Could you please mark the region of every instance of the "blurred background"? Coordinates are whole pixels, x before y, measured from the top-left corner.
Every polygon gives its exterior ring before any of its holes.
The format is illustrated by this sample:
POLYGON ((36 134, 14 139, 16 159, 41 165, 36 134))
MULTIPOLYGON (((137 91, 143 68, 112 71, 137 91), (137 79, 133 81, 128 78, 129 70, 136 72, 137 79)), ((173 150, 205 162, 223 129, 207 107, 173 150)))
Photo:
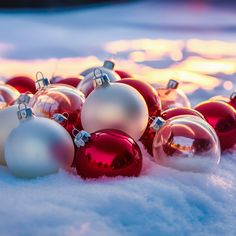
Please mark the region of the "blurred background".
POLYGON ((235 89, 236 63, 236 17, 235 10, 236 2, 232 0, 225 1, 211 0, 194 0, 186 1, 182 0, 152 1, 104 1, 54 0, 33 1, 29 0, 13 0, 9 1, 0 1, 0 75, 3 79, 18 74, 24 74, 35 77, 35 72, 39 70, 49 77, 53 75, 68 76, 75 76, 81 71, 91 66, 101 65, 104 59, 113 58, 116 62, 116 68, 126 70, 136 77, 152 83, 164 84, 171 78, 178 79, 181 83, 181 87, 190 97, 193 105, 216 94, 229 95, 235 89))

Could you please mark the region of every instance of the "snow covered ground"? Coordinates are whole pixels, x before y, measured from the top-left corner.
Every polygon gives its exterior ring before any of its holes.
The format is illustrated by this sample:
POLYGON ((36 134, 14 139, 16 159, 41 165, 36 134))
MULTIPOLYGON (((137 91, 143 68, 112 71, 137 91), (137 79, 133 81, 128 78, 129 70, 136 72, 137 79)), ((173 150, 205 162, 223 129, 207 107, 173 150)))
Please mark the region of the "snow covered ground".
MULTIPOLYGON (((232 9, 221 9, 204 5, 170 5, 157 3, 153 1, 145 1, 137 3, 53 12, 0 12, 0 75, 6 77, 19 73, 24 73, 34 76, 35 72, 40 70, 50 77, 53 73, 59 75, 74 75, 91 65, 97 65, 111 54, 115 54, 118 67, 129 71, 134 75, 151 83, 166 83, 169 78, 176 77, 181 81, 181 87, 189 96, 193 105, 216 94, 228 95, 235 89, 236 63, 236 28, 236 16, 232 9)), ((219 168, 212 174, 202 174, 181 172, 156 165, 149 160, 148 155, 144 152, 144 166, 140 178, 105 178, 97 180, 83 181, 78 176, 61 171, 59 174, 33 180, 20 180, 12 176, 6 168, 0 166, 0 235, 34 236, 43 235, 89 236, 98 235, 204 235, 236 235, 236 148, 223 154, 219 168)))

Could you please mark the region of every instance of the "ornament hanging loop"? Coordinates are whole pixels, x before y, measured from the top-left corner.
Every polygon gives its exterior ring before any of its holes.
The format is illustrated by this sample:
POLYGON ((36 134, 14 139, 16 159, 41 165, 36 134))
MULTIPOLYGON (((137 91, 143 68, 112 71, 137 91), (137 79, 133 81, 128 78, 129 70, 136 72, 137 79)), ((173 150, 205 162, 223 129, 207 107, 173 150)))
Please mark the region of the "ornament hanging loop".
POLYGON ((43 73, 40 71, 39 70, 36 74, 36 83, 35 81, 36 90, 38 90, 42 88, 46 87, 50 84, 48 79, 44 77, 43 73), (38 76, 40 75, 41 77, 38 76))
POLYGON ((73 127, 72 133, 73 137, 77 137, 75 136, 80 132, 77 128, 73 127))
POLYGON ((36 79, 37 81, 43 79, 44 77, 43 73, 40 71, 39 70, 36 74, 36 79), (39 77, 40 75, 40 79, 39 77))
POLYGON ((26 103, 20 103, 18 106, 17 116, 19 120, 26 120, 31 117, 33 116, 33 114, 32 109, 27 107, 26 103), (23 109, 22 107, 23 105, 23 109))

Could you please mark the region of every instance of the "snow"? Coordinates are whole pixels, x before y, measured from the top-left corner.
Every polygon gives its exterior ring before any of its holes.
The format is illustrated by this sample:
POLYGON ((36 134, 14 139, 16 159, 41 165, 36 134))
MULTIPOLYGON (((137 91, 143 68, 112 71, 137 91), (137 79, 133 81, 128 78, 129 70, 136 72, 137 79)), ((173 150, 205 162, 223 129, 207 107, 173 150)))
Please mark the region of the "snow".
POLYGON ((223 235, 235 235, 236 231, 235 224, 236 211, 235 166, 236 157, 235 153, 225 155, 218 170, 213 174, 201 174, 181 172, 155 165, 146 159, 142 175, 138 178, 105 178, 97 180, 85 181, 76 176, 62 171, 58 174, 32 180, 19 180, 9 174, 8 169, 0 168, 0 185, 2 190, 0 195, 1 211, 0 231, 2 235, 112 235, 223 235))
MULTIPOLYGON (((1 75, 7 77, 17 73, 26 73, 33 76, 37 70, 41 70, 49 77, 54 73, 61 75, 74 75, 91 65, 98 64, 109 55, 116 51, 117 66, 153 83, 166 83, 170 76, 178 75, 181 82, 181 87, 189 96, 193 105, 214 95, 221 94, 229 95, 235 88, 236 62, 235 32, 228 29, 236 23, 235 13, 228 9, 221 9, 208 6, 176 5, 161 4, 154 1, 143 1, 136 3, 52 12, 0 12, 0 53, 1 75), (149 48, 156 50, 154 54, 150 54, 149 48), (121 47, 128 44, 128 48, 121 47)), ((144 235, 236 235, 236 148, 223 153, 219 167, 215 172, 206 174, 182 172, 160 166, 152 162, 143 148, 144 164, 140 178, 103 178, 96 180, 83 180, 75 174, 61 171, 57 174, 32 180, 17 179, 4 167, 0 167, 0 235, 17 236, 65 235, 88 236, 99 235, 108 236, 125 235, 129 236, 144 235)))

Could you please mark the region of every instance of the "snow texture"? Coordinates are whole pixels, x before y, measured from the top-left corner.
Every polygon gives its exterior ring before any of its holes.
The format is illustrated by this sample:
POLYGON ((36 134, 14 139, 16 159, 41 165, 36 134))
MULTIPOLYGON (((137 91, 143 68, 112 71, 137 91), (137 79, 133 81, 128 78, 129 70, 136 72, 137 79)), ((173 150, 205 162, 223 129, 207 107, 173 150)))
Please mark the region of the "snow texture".
MULTIPOLYGON (((7 168, 0 166, 0 236, 7 236, 86 236, 114 236, 119 235, 136 236, 179 235, 236 235, 236 150, 230 150, 222 155, 221 162, 218 169, 213 173, 205 174, 182 172, 167 168, 154 164, 142 148, 144 155, 144 165, 140 178, 103 178, 96 180, 84 180, 72 173, 61 171, 57 174, 32 180, 26 180, 18 179, 11 175, 7 168)), ((85 57, 95 55, 102 59, 109 53, 104 48, 104 44, 121 39, 130 40, 144 38, 152 39, 163 38, 171 40, 179 39, 184 40, 194 38, 205 39, 215 39, 227 42, 232 41, 235 35, 234 31, 229 30, 231 25, 236 25, 235 12, 207 7, 196 10, 188 6, 181 6, 163 5, 148 1, 144 2, 88 9, 80 9, 62 12, 0 12, 0 55, 4 60, 27 59, 47 59, 53 57, 85 57)), ((211 73, 219 82, 217 86, 205 91, 203 86, 190 95, 193 104, 220 92, 228 94, 223 85, 230 89, 235 88, 235 74, 222 73, 218 67, 220 73, 211 73)), ((234 62, 234 69, 236 54, 229 56, 234 62)), ((162 67, 170 65, 166 58, 162 67)), ((211 82, 213 77, 207 77, 211 82)), ((153 66, 149 61, 149 67, 153 66)))

